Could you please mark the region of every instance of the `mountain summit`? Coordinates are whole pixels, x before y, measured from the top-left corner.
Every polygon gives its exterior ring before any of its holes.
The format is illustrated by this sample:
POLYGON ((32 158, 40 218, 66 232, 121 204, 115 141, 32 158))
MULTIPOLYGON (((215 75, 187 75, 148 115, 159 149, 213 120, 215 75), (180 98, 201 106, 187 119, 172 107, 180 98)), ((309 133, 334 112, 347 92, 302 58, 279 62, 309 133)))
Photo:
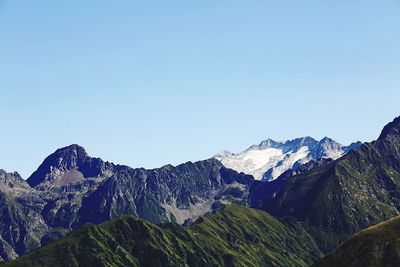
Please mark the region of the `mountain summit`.
POLYGON ((386 125, 383 129, 378 139, 378 140, 382 140, 390 138, 392 136, 400 136, 400 116, 398 117, 397 117, 391 122, 386 125))
POLYGON ((102 177, 111 175, 115 166, 112 163, 106 162, 98 158, 89 157, 84 148, 76 144, 74 144, 69 146, 58 149, 54 153, 47 157, 39 167, 27 180, 30 186, 34 187, 38 185, 50 184, 53 185, 65 185, 82 180, 82 179, 90 177, 102 177))

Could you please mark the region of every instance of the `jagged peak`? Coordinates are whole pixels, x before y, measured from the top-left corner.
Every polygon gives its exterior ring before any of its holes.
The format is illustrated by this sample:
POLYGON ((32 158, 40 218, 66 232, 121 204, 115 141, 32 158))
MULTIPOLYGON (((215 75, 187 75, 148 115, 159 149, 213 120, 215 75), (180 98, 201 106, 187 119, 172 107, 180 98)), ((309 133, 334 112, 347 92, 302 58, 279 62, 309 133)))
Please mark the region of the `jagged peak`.
POLYGON ((386 125, 383 129, 378 139, 379 140, 389 139, 388 138, 388 137, 393 136, 400 136, 400 116, 398 117, 397 117, 391 122, 386 125))
POLYGON ((216 154, 215 153, 214 158, 219 159, 219 160, 225 157, 234 155, 235 154, 227 150, 224 149, 222 150, 216 154))
POLYGON ((319 143, 322 144, 326 143, 327 144, 336 144, 340 145, 341 144, 337 142, 331 138, 330 138, 326 136, 320 140, 319 143))
POLYGON ((20 174, 17 172, 16 171, 12 172, 8 172, 3 169, 0 169, 0 176, 7 177, 5 176, 10 177, 11 177, 17 180, 24 181, 20 174))
POLYGON ((309 136, 306 136, 302 137, 296 138, 292 140, 288 140, 285 142, 295 141, 297 140, 305 142, 303 141, 316 141, 313 137, 309 136))
POLYGON ((263 141, 258 145, 254 145, 249 148, 248 150, 256 148, 260 149, 281 147, 287 145, 293 144, 295 143, 300 145, 308 145, 311 143, 317 143, 317 141, 313 138, 309 136, 304 136, 306 137, 301 137, 284 141, 276 141, 272 139, 269 138, 263 141))
POLYGON ((307 146, 312 147, 318 143, 318 141, 313 138, 309 136, 304 137, 296 138, 294 139, 285 141, 282 145, 289 146, 289 147, 295 145, 299 148, 305 146, 307 146))
POLYGON ((58 155, 73 154, 81 156, 88 157, 88 155, 84 147, 81 146, 77 144, 71 144, 71 145, 57 149, 53 154, 58 155))
POLYGON ((343 147, 343 149, 346 154, 351 150, 355 149, 359 147, 363 144, 361 141, 355 141, 357 142, 353 142, 347 146, 343 147))
POLYGON ((12 172, 7 172, 6 170, 2 169, 0 169, 0 174, 6 175, 4 174, 6 174, 14 176, 22 179, 21 175, 17 172, 16 171, 12 172))
MULTIPOLYGON (((0 170, 0 192, 6 193, 6 194, 10 193, 12 194, 14 189, 16 188, 23 189, 27 189, 30 187, 29 186, 25 180, 20 176, 18 172, 6 172, 5 170, 1 169, 0 170)), ((16 193, 18 192, 13 192, 16 193)))
MULTIPOLYGON (((105 162, 98 158, 91 158, 83 147, 76 144, 73 144, 68 146, 58 149, 53 153, 47 157, 39 167, 27 180, 27 181, 31 186, 35 186, 41 183, 48 181, 48 177, 54 175, 52 174, 56 172, 55 176, 61 176, 62 178, 62 173, 77 170, 82 173, 77 176, 90 177, 95 177, 99 175, 103 172, 105 168, 113 168, 109 163, 105 162), (108 164, 111 166, 106 166, 103 164, 108 164)), ((50 179, 54 179, 54 177, 50 179)))
POLYGON ((281 143, 279 142, 278 142, 272 139, 268 138, 268 139, 261 141, 259 145, 256 145, 249 148, 250 149, 255 148, 262 149, 269 148, 273 148, 279 144, 281 143))
POLYGON ((309 136, 305 136, 305 137, 298 138, 296 139, 300 140, 301 143, 316 142, 316 141, 313 137, 309 136))
POLYGON ((58 149, 44 160, 41 166, 44 166, 47 170, 50 166, 52 167, 66 169, 70 169, 75 168, 78 163, 83 160, 89 157, 86 151, 83 147, 76 144, 74 144, 64 147, 58 149))

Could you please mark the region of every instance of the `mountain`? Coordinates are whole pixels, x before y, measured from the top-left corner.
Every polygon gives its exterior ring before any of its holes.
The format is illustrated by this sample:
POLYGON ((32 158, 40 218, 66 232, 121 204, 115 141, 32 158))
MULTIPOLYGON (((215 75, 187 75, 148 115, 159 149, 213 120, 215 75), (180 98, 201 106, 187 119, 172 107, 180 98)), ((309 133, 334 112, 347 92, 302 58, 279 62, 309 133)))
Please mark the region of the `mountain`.
POLYGON ((400 134, 400 116, 396 118, 391 122, 384 127, 378 139, 378 140, 382 140, 394 138, 398 138, 398 137, 400 134))
POLYGON ((40 246, 40 239, 46 232, 48 228, 40 214, 40 209, 43 207, 44 203, 32 188, 22 179, 18 173, 8 173, 0 169, 0 261, 5 260, 9 260, 27 252, 34 248, 40 246))
POLYGON ((364 144, 348 153, 335 161, 299 174, 286 179, 283 177, 274 182, 278 184, 275 191, 269 188, 251 190, 251 207, 262 209, 279 218, 300 223, 315 239, 321 250, 326 253, 336 248, 345 240, 353 234, 369 226, 394 217, 399 214, 400 206, 400 137, 397 130, 400 126, 400 119, 398 118, 386 126, 378 140, 364 144))
POLYGON ((83 147, 74 144, 57 150, 46 158, 38 168, 27 180, 30 186, 34 188, 36 193, 45 203, 40 211, 41 215, 49 227, 59 227, 69 229, 74 227, 72 224, 78 219, 82 201, 87 195, 96 190, 99 185, 118 171, 129 167, 113 164, 102 160, 98 158, 93 158, 89 156, 83 147))
POLYGON ((134 217, 120 217, 99 225, 87 224, 69 234, 65 237, 47 246, 34 251, 11 262, 3 264, 3 266, 137 266, 307 266, 321 255, 312 239, 305 232, 292 230, 287 227, 277 220, 264 212, 235 205, 230 205, 218 213, 201 218, 189 227, 183 227, 176 224, 166 224, 156 225, 134 217))
POLYGON ((121 215, 133 215, 157 223, 173 222, 190 224, 194 220, 211 211, 217 210, 224 204, 232 203, 246 204, 249 190, 254 178, 226 168, 217 160, 211 159, 193 163, 189 162, 177 166, 167 165, 160 168, 149 170, 141 168, 134 169, 130 167, 107 162, 88 156, 84 148, 77 145, 73 145, 59 149, 48 156, 26 182, 19 175, 3 173, 0 177, 0 200, 2 216, 0 218, 0 260, 8 260, 61 237, 67 232, 86 223, 98 224, 121 215))
POLYGON ((156 223, 167 222, 176 222, 181 224, 188 220, 195 219, 218 207, 218 203, 232 203, 245 204, 250 185, 254 178, 244 174, 239 174, 222 166, 217 160, 211 159, 194 163, 189 162, 175 167, 169 165, 153 170, 127 168, 117 172, 98 186, 95 190, 82 199, 82 203, 77 221, 77 225, 88 222, 98 223, 120 215, 134 215, 156 223))
POLYGON ((55 185, 64 186, 81 181, 88 178, 105 178, 112 175, 116 167, 114 164, 100 160, 102 159, 89 157, 84 148, 75 144, 70 146, 59 149, 45 159, 38 169, 27 179, 28 184, 33 187, 38 186, 55 185))
POLYGON ((296 164, 304 164, 312 160, 318 160, 327 158, 334 159, 339 158, 353 149, 361 145, 361 142, 355 142, 348 146, 344 146, 331 139, 326 137, 318 141, 310 137, 304 137, 283 142, 279 142, 269 139, 263 141, 258 145, 254 145, 239 154, 235 154, 228 151, 223 151, 214 157, 222 162, 225 167, 254 176, 258 180, 264 180, 271 181, 279 177, 281 174, 290 169, 296 164))
POLYGON ((348 240, 336 250, 313 265, 315 267, 335 267, 368 266, 400 266, 400 218, 399 216, 392 219, 366 229, 355 235, 348 240))

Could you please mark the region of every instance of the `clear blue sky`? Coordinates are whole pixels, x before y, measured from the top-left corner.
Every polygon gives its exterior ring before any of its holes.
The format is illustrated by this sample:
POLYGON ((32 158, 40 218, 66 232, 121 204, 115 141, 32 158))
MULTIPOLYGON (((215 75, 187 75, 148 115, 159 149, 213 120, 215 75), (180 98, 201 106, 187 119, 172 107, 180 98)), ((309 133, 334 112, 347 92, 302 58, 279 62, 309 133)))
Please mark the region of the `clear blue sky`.
POLYGON ((167 163, 175 164, 207 158, 224 148, 236 152, 269 137, 280 140, 308 135, 317 138, 329 136, 344 144, 355 140, 370 141, 377 137, 382 127, 400 113, 400 2, 396 0, 322 1, 214 1, 127 1, 80 1, 0 0, 0 124, 0 168, 20 172, 25 178, 55 149, 75 142, 84 146, 91 155, 134 167, 157 167, 167 163))

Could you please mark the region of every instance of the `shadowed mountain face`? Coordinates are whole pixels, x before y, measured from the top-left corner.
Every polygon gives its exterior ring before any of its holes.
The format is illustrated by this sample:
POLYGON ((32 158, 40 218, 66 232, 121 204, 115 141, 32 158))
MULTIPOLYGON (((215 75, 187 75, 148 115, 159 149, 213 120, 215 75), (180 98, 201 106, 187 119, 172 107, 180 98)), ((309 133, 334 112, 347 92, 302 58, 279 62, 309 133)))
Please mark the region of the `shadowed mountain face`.
POLYGON ((90 224, 83 226, 65 237, 47 246, 37 250, 12 262, 4 264, 4 266, 286 266, 307 266, 321 255, 312 239, 305 232, 291 230, 265 212, 255 210, 235 205, 230 205, 217 214, 209 215, 188 227, 184 227, 174 224, 155 225, 133 217, 122 217, 97 226, 90 224))
POLYGON ((98 223, 116 216, 123 214, 135 215, 153 222, 172 222, 183 223, 187 220, 196 218, 211 210, 219 203, 233 203, 245 204, 250 184, 254 179, 250 176, 240 174, 225 168, 216 160, 211 159, 194 163, 189 162, 176 167, 170 166, 165 166, 159 169, 150 170, 129 168, 118 171, 111 177, 97 187, 95 191, 83 199, 77 224, 88 222, 98 223))
POLYGON ((89 157, 84 148, 77 145, 72 145, 58 150, 46 158, 40 166, 26 181, 33 187, 40 185, 40 186, 49 185, 57 185, 64 186, 81 181, 85 178, 100 178, 108 177, 112 175, 116 166, 108 162, 105 162, 98 158, 89 157))
POLYGON ((312 236, 316 239, 317 243, 324 252, 328 252, 335 248, 348 237, 361 229, 396 216, 399 212, 400 206, 400 137, 397 130, 400 126, 399 118, 385 127, 379 139, 371 143, 364 144, 336 161, 300 174, 289 179, 281 179, 279 188, 272 194, 264 194, 264 198, 253 202, 253 206, 263 209, 278 217, 296 221, 302 224, 312 236))
POLYGON ((382 131, 380 136, 379 136, 378 140, 382 140, 394 138, 398 138, 398 137, 400 134, 400 116, 396 118, 392 121, 392 122, 386 125, 382 131))
POLYGON ((315 267, 345 267, 368 266, 400 266, 400 217, 395 218, 368 228, 353 236, 335 251, 313 265, 315 267))
POLYGON ((77 145, 73 145, 59 149, 45 159, 36 171, 28 178, 27 182, 34 188, 36 193, 45 203, 40 212, 47 225, 51 227, 60 227, 68 229, 72 228, 79 216, 79 211, 81 207, 82 199, 92 192, 106 179, 110 177, 117 171, 123 168, 129 168, 124 166, 115 165, 97 158, 89 157, 84 148, 77 145))
POLYGON ((193 163, 189 162, 175 167, 170 165, 151 170, 137 169, 105 162, 100 159, 89 157, 83 148, 75 144, 58 150, 45 159, 39 167, 26 182, 19 175, 7 174, 0 176, 0 200, 2 204, 3 215, 0 219, 0 258, 4 260, 13 258, 60 237, 68 231, 88 222, 97 224, 122 215, 134 215, 156 223, 168 222, 187 223, 211 211, 219 209, 223 203, 232 203, 245 204, 253 177, 224 168, 221 163, 213 159, 193 163), (18 228, 10 233, 10 226, 18 228))
POLYGON ((0 260, 9 260, 14 258, 20 254, 23 254, 30 250, 39 246, 41 237, 47 232, 48 228, 39 212, 44 205, 44 201, 38 196, 37 192, 33 189, 20 177, 18 173, 10 173, 0 170, 0 260))

